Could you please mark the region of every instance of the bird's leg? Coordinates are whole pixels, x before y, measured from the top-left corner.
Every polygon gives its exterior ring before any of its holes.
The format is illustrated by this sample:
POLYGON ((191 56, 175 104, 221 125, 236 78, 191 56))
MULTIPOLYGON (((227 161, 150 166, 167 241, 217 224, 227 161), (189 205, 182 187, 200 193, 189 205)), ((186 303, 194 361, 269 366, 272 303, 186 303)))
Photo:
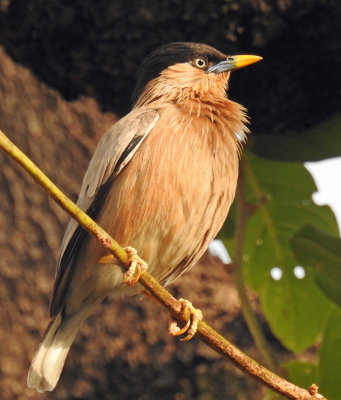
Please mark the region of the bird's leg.
POLYGON ((170 335, 174 336, 178 336, 186 332, 187 332, 187 336, 179 340, 183 341, 187 341, 191 339, 197 332, 198 324, 203 318, 201 310, 194 308, 191 302, 185 299, 178 299, 182 307, 181 311, 181 315, 185 315, 186 312, 189 311, 191 315, 189 319, 184 327, 180 329, 178 326, 176 321, 172 320, 170 321, 168 330, 170 335))
POLYGON ((124 248, 128 256, 128 261, 130 265, 128 270, 125 274, 124 281, 125 282, 127 286, 132 286, 136 284, 143 273, 146 271, 147 267, 147 263, 143 260, 137 255, 137 250, 132 247, 129 246, 124 248))
MULTIPOLYGON (((131 286, 135 285, 138 281, 140 277, 145 271, 147 268, 147 263, 143 260, 137 255, 137 250, 129 246, 124 248, 128 256, 128 262, 130 265, 128 271, 124 275, 124 282, 127 286, 131 286)), ((101 257, 97 262, 99 264, 112 264, 118 262, 116 257, 112 254, 108 254, 101 257)))
POLYGON ((108 254, 103 256, 96 262, 99 264, 113 264, 115 261, 117 264, 117 260, 115 256, 111 254, 108 254))

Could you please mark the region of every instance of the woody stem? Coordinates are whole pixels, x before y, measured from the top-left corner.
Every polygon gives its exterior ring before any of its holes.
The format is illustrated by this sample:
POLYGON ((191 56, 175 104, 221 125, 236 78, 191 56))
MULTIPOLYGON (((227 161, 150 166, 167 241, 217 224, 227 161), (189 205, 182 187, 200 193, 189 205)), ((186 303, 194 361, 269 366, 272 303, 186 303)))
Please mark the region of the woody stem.
POLYGON ((243 270, 243 259, 244 241, 246 226, 250 213, 248 205, 245 195, 245 187, 243 165, 241 161, 237 188, 236 193, 236 225, 234 239, 233 276, 238 293, 241 305, 241 309, 246 323, 258 350, 267 367, 274 371, 279 370, 270 350, 256 315, 251 305, 244 279, 243 270))
MULTIPOLYGON (((289 399, 300 400, 327 400, 322 396, 316 393, 316 389, 312 395, 309 391, 295 385, 276 375, 249 357, 223 337, 205 322, 200 320, 196 336, 218 353, 227 358, 239 368, 268 387, 283 395, 289 399)), ((73 218, 87 231, 100 241, 103 246, 119 260, 127 270, 129 267, 129 259, 127 254, 123 248, 104 230, 56 187, 42 171, 19 149, 0 131, 0 147, 22 166, 45 191, 73 218)), ((178 319, 183 322, 187 322, 190 317, 190 312, 183 313, 181 303, 176 299, 152 277, 149 273, 145 272, 138 281, 163 305, 178 319)))

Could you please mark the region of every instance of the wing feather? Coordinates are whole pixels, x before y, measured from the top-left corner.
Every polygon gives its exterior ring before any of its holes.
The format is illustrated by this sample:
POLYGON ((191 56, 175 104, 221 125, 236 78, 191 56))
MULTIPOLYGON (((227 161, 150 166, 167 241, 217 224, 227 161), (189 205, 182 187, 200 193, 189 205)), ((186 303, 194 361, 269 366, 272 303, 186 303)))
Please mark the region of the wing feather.
MULTIPOLYGON (((91 216, 95 214, 97 208, 100 204, 100 201, 114 179, 129 162, 136 152, 143 141, 155 125, 159 117, 157 110, 149 108, 138 108, 133 110, 109 129, 100 140, 84 177, 78 200, 77 205, 91 216)), ((65 294, 71 279, 72 273, 72 264, 81 243, 85 236, 85 232, 75 220, 71 219, 66 230, 62 243, 57 268, 56 277, 50 310, 51 317, 59 312, 63 305, 65 294)))

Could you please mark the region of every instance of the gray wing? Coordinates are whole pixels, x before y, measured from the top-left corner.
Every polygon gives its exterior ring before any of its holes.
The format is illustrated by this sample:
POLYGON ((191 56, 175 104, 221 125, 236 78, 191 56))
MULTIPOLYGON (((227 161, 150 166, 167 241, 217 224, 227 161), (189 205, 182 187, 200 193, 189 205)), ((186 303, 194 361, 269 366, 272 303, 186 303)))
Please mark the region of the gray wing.
MULTIPOLYGON (((102 196, 106 188, 112 181, 129 162, 145 138, 155 125, 159 117, 157 110, 153 109, 139 108, 132 111, 109 129, 100 140, 84 177, 77 204, 81 209, 85 211, 91 216, 94 214, 102 196)), ((78 249, 81 242, 85 236, 85 232, 73 218, 68 225, 61 246, 60 254, 57 266, 56 278, 50 310, 50 313, 52 317, 61 310, 65 296, 72 273, 72 265, 78 249)))

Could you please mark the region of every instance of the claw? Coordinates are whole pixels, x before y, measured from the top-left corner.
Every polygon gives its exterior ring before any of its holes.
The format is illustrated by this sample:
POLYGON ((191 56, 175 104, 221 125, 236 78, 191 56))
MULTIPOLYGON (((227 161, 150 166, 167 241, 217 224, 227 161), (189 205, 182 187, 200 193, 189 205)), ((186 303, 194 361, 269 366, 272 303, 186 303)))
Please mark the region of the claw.
POLYGON ((127 286, 134 286, 138 281, 143 273, 146 271, 147 267, 147 263, 143 260, 137 255, 137 250, 132 247, 129 246, 124 249, 127 253, 130 265, 130 266, 127 272, 125 273, 124 278, 124 282, 125 282, 127 286))
POLYGON ((183 315, 188 311, 190 312, 191 316, 184 327, 180 329, 178 326, 176 321, 170 321, 169 328, 168 328, 170 335, 174 336, 178 336, 186 332, 187 332, 187 336, 179 340, 184 341, 188 341, 197 333, 198 323, 204 318, 200 309, 195 309, 191 302, 187 300, 183 299, 178 299, 182 306, 181 313, 183 315))
POLYGON ((175 336, 179 336, 186 332, 189 328, 191 323, 191 320, 189 319, 184 327, 180 329, 176 321, 170 321, 168 329, 170 335, 175 336))

